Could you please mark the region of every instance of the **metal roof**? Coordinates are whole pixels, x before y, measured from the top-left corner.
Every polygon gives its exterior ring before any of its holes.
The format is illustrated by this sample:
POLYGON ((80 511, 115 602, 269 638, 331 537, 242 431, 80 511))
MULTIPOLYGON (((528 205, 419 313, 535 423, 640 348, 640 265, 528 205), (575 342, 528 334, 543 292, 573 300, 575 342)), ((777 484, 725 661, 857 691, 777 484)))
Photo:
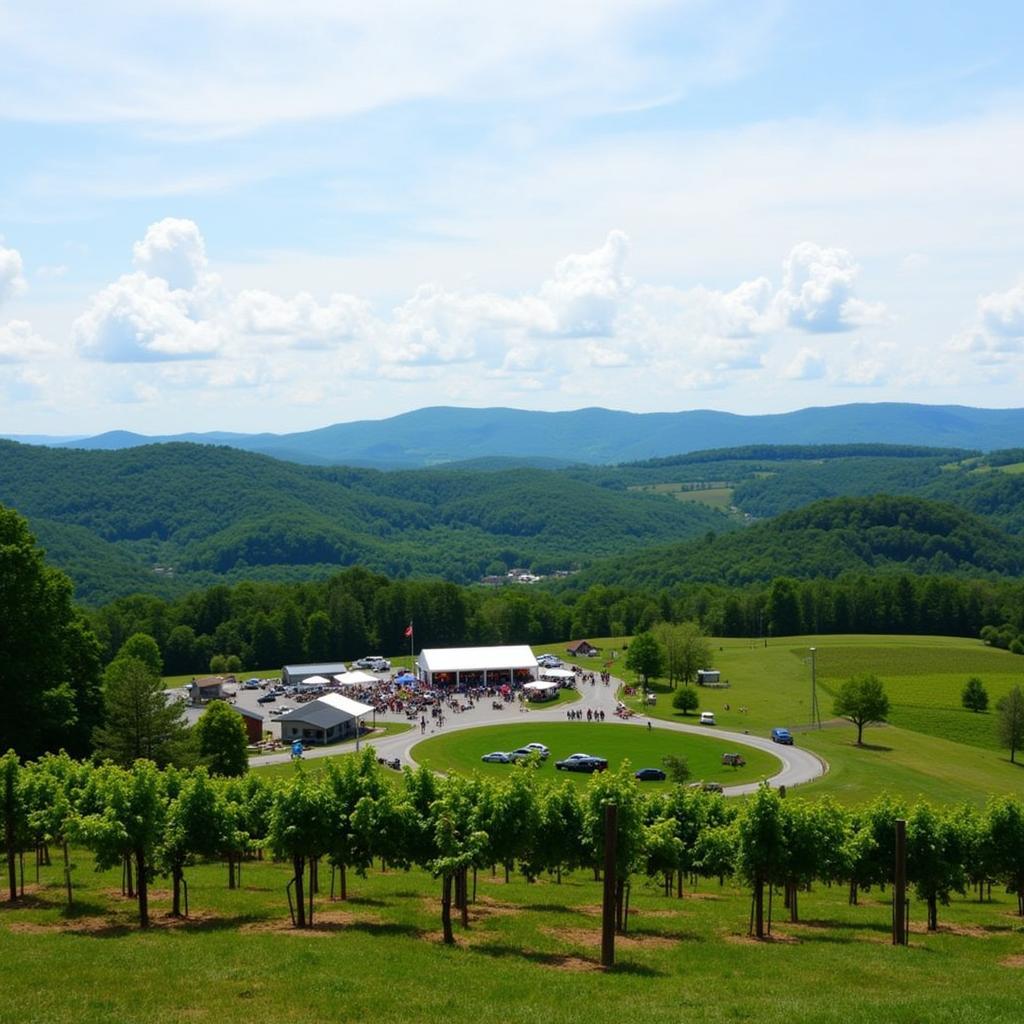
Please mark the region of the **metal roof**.
POLYGON ((341 722, 354 718, 359 718, 373 711, 372 707, 338 694, 327 694, 315 700, 284 713, 277 718, 278 722, 299 721, 321 728, 328 728, 341 722))
POLYGON ((340 662, 286 665, 283 669, 290 675, 319 675, 330 677, 336 674, 345 672, 347 668, 345 664, 340 662))

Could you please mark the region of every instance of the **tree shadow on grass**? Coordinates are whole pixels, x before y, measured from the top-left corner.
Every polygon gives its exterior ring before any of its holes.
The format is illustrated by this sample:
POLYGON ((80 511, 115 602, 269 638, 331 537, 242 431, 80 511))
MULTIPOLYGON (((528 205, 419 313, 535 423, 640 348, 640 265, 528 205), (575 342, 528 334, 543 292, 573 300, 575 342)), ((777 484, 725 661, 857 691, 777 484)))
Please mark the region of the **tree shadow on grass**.
POLYGON ((418 938, 428 933, 424 929, 414 925, 395 922, 367 921, 355 921, 343 926, 345 930, 357 931, 376 936, 402 936, 418 938))
POLYGON ((879 744, 873 744, 864 742, 859 745, 854 742, 850 745, 855 749, 866 750, 874 752, 890 752, 894 749, 891 747, 879 744))
POLYGON ((387 901, 370 897, 360 896, 351 896, 344 900, 338 900, 335 902, 346 903, 362 906, 385 907, 389 905, 387 901))
MULTIPOLYGON (((514 958, 550 968, 572 972, 601 971, 605 970, 598 959, 580 953, 546 952, 522 948, 496 943, 484 943, 473 946, 473 951, 497 958, 514 958)), ((633 974, 645 977, 664 977, 664 973, 648 966, 629 961, 615 963, 610 972, 625 974, 633 974)))

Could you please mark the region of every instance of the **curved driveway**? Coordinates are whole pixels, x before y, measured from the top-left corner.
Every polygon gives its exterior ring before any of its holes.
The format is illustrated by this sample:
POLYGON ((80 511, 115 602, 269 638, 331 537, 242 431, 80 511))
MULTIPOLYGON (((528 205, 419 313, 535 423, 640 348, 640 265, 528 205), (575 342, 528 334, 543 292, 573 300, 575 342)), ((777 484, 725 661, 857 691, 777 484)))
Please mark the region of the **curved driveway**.
MULTIPOLYGON (((746 745, 772 754, 782 762, 781 770, 769 778, 770 785, 791 787, 817 779, 827 771, 827 764, 815 754, 795 746, 784 746, 754 735, 674 722, 640 715, 622 721, 614 715, 617 691, 622 682, 613 678, 610 686, 585 684, 580 687, 581 700, 548 708, 531 707, 530 712, 520 711, 518 704, 506 704, 501 712, 493 709, 488 698, 477 702, 472 710, 455 714, 447 711, 443 728, 430 719, 425 734, 421 734, 418 725, 401 734, 362 741, 373 745, 380 757, 397 758, 404 764, 417 765, 411 753, 414 746, 430 736, 486 726, 521 722, 525 729, 535 722, 566 722, 566 710, 605 710, 605 726, 646 726, 649 719, 656 728, 719 738, 727 745, 746 745)), ((353 744, 325 747, 308 749, 304 758, 313 759, 329 756, 354 748, 353 744)), ((290 761, 290 753, 285 752, 250 758, 250 766, 290 761)), ((756 791, 759 782, 725 787, 725 795, 739 795, 756 791)), ((404 716, 382 715, 380 720, 406 722, 404 716)))

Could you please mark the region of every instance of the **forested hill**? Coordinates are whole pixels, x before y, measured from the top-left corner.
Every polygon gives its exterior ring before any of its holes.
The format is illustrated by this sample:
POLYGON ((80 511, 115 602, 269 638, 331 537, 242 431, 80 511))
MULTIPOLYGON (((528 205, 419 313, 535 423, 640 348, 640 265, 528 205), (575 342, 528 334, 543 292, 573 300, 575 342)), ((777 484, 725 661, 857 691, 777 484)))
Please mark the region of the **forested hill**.
POLYGON ((307 464, 413 468, 460 460, 505 456, 603 464, 667 456, 701 449, 753 445, 785 445, 891 443, 989 450, 1024 444, 1024 409, 1000 410, 901 403, 859 403, 765 415, 741 415, 711 410, 640 414, 598 408, 545 412, 500 408, 424 408, 380 420, 340 423, 318 429, 287 434, 194 434, 148 438, 122 431, 71 441, 55 439, 53 443, 81 448, 120 448, 155 442, 191 441, 235 447, 307 464))
POLYGON ((1024 570, 1024 540, 1010 536, 975 515, 951 505, 910 497, 877 496, 824 500, 737 533, 645 550, 597 564, 573 579, 572 586, 585 587, 595 583, 660 588, 691 580, 737 585, 784 576, 800 578, 835 577, 847 571, 890 571, 977 576, 1019 576, 1024 570))
POLYGON ((0 502, 24 514, 54 563, 74 578, 78 599, 95 603, 140 590, 169 596, 222 579, 305 579, 325 576, 345 565, 360 564, 393 576, 434 575, 465 583, 487 572, 520 566, 541 571, 574 567, 642 545, 692 537, 735 526, 719 511, 660 495, 612 490, 572 476, 527 468, 495 472, 438 469, 387 473, 376 470, 301 466, 224 447, 184 444, 151 445, 116 451, 63 450, 0 441, 0 502))

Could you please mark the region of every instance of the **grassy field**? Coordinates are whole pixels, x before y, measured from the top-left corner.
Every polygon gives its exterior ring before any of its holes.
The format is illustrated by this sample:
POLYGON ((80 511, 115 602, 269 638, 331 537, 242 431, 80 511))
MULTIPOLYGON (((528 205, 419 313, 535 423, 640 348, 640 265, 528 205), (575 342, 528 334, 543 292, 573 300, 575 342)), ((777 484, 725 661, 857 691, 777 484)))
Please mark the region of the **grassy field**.
POLYGON ((685 483, 665 483, 631 486, 630 490, 652 493, 671 494, 676 500, 697 502, 725 511, 731 507, 734 488, 725 482, 715 481, 713 486, 702 485, 694 487, 685 483))
MULTIPOLYGON (((978 715, 960 708, 960 691, 968 676, 977 675, 985 682, 993 702, 1017 681, 1024 665, 1019 657, 964 638, 881 636, 808 636, 764 641, 712 639, 714 666, 730 684, 726 689, 698 688, 702 710, 714 710, 719 727, 767 735, 775 725, 797 730, 797 742, 823 756, 831 766, 828 775, 801 792, 830 794, 847 803, 863 802, 885 790, 912 799, 922 796, 941 802, 983 803, 990 793, 1024 793, 1024 769, 1009 763, 1007 752, 995 748, 993 714, 978 715), (833 693, 846 678, 860 672, 876 672, 883 680, 892 703, 891 726, 867 728, 864 748, 855 747, 855 728, 832 720, 833 693), (811 679, 809 647, 815 649, 819 707, 826 729, 806 731, 811 722, 811 679)), ((662 695, 650 715, 670 720, 681 718, 671 707, 668 687, 658 686, 662 695)), ((622 651, 623 638, 605 640, 606 650, 622 651)), ((626 700, 639 708, 639 700, 626 700)))
MULTIPOLYGON (((338 745, 338 752, 328 757, 308 759, 304 759, 264 765, 253 766, 250 770, 265 777, 278 778, 290 777, 298 770, 314 773, 321 771, 330 760, 352 756, 355 752, 355 741, 338 745)), ((409 723, 385 722, 379 724, 370 735, 363 737, 360 741, 361 748, 372 744, 376 740, 410 731, 412 727, 409 723)))
POLYGON ((70 914, 62 910, 59 867, 45 868, 41 887, 30 886, 23 904, 0 904, 0 1021, 22 1024, 148 1024, 336 1021, 393 1024, 475 1024, 490 1019, 598 1024, 733 1024, 737 1022, 847 1024, 884 1020, 898 1024, 1017 1024, 1024 1004, 1024 926, 1007 897, 997 891, 990 905, 955 896, 951 906, 941 908, 939 933, 923 932, 923 904, 913 902, 910 948, 893 948, 889 942, 890 909, 885 896, 872 892, 856 908, 847 905, 844 887, 822 887, 801 896, 802 924, 789 924, 777 898, 774 942, 755 943, 746 937, 750 894, 731 884, 703 883, 682 900, 664 897, 656 883, 635 876, 630 896, 629 935, 616 940, 616 967, 608 973, 598 969, 601 886, 585 872, 532 884, 481 873, 467 931, 456 924, 457 947, 440 944, 439 883, 420 871, 371 871, 365 880, 349 874, 350 900, 329 902, 329 869, 324 865, 313 930, 299 933, 291 928, 284 893, 288 870, 268 862, 244 864, 241 888, 229 892, 222 864, 189 868, 191 919, 180 923, 170 920, 167 882, 156 881, 152 894, 153 927, 145 935, 137 932, 133 903, 120 895, 120 872, 95 873, 87 853, 75 851, 76 906, 70 914))
MULTIPOLYGON (((513 765, 481 762, 481 756, 491 751, 508 751, 532 742, 542 742, 550 748, 551 756, 536 769, 543 779, 566 779, 582 786, 590 777, 583 773, 556 771, 554 762, 577 751, 607 758, 612 771, 627 759, 633 768, 661 767, 664 755, 673 754, 687 758, 693 780, 716 781, 725 784, 752 782, 773 774, 780 768, 777 759, 763 751, 724 743, 714 737, 693 736, 665 729, 648 729, 607 722, 601 724, 582 722, 532 724, 525 720, 508 724, 447 734, 425 740, 414 747, 412 755, 418 762, 438 771, 468 773, 477 771, 484 776, 501 777, 516 769, 513 765), (748 764, 741 768, 723 767, 720 758, 725 751, 742 752, 748 764)), ((645 789, 662 788, 670 783, 644 783, 645 789)))

